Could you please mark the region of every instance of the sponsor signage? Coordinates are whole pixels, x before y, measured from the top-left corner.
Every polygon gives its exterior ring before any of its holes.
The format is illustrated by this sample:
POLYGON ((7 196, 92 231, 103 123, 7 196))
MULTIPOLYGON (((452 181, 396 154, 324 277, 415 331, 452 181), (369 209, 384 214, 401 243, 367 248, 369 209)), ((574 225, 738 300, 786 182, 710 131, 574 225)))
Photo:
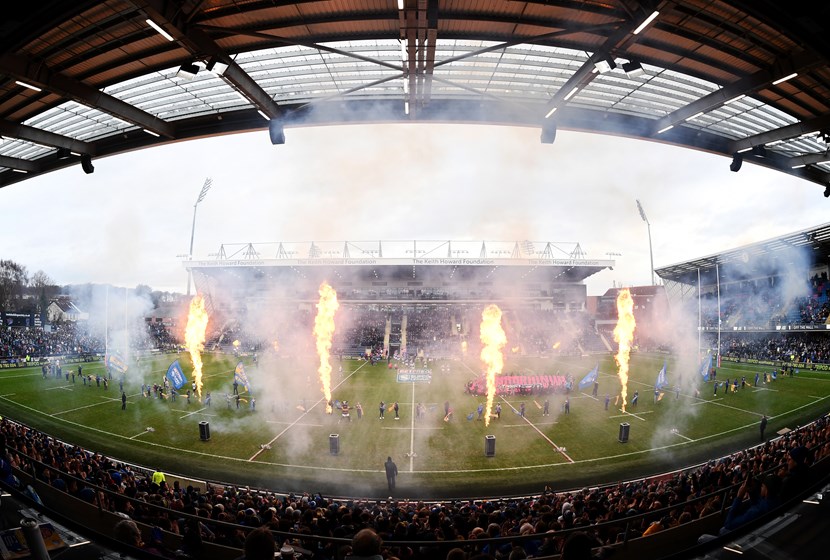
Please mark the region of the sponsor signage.
POLYGON ((428 369, 405 369, 403 370, 399 370, 397 374, 397 383, 431 383, 432 372, 428 369))

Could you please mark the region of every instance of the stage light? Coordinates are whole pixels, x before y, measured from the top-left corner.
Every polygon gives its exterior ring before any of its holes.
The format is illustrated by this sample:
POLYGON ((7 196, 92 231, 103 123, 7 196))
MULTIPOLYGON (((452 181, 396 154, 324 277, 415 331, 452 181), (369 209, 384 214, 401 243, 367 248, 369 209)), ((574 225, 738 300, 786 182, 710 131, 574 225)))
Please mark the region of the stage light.
POLYGON ((767 154, 765 147, 766 146, 760 145, 752 147, 752 155, 760 157, 765 158, 767 154))
POLYGON ((555 140, 557 131, 557 127, 555 123, 546 122, 542 127, 540 138, 541 143, 546 144, 553 144, 555 140))
POLYGON ((733 172, 738 172, 742 166, 743 156, 738 153, 734 153, 732 162, 730 165, 730 170, 733 172))
POLYGON ((182 65, 176 74, 176 77, 191 80, 196 77, 200 67, 193 63, 187 63, 182 65))
POLYGON ((285 137, 283 125, 281 121, 277 119, 271 119, 269 123, 269 134, 272 145, 280 145, 285 143, 285 137))
POLYGON ((609 57, 605 57, 594 64, 596 69, 600 74, 604 74, 609 72, 613 70, 617 67, 616 63, 613 58, 609 57))
POLYGON ((57 159, 59 160, 63 160, 68 159, 71 155, 71 151, 67 148, 58 148, 56 154, 57 159))
POLYGON ((830 185, 827 185, 824 192, 824 197, 826 198, 830 198, 830 185))
POLYGON ((212 58, 206 65, 206 70, 215 74, 219 76, 223 76, 229 65, 220 61, 216 58, 212 58))
POLYGON ((632 61, 627 63, 623 64, 622 68, 625 72, 628 78, 633 78, 641 76, 645 74, 645 72, 641 64, 641 63, 632 61))
POLYGON ((91 156, 87 154, 83 154, 81 157, 81 164, 83 171, 87 174, 92 174, 94 171, 94 167, 91 160, 91 156))

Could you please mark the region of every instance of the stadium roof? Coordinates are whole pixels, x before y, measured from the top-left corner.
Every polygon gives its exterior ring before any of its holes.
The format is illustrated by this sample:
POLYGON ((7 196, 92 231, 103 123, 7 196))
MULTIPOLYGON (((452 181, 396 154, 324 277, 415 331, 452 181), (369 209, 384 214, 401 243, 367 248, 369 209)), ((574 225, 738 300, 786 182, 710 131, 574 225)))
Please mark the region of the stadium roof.
POLYGON ((91 172, 94 158, 175 141, 270 127, 272 143, 285 141, 283 126, 365 122, 472 122, 541 127, 543 141, 553 142, 557 128, 636 137, 716 153, 764 165, 826 186, 830 181, 827 150, 830 139, 830 34, 825 31, 830 4, 768 0, 586 1, 360 0, 280 2, 261 0, 45 0, 4 6, 0 40, 0 187, 71 164, 91 172))
MULTIPOLYGON (((716 266, 735 265, 748 277, 762 275, 775 275, 788 268, 794 257, 802 261, 805 254, 810 256, 811 263, 827 263, 830 256, 830 222, 817 226, 699 258, 655 269, 656 273, 664 280, 697 285, 697 272, 711 272, 716 266)), ((712 278, 712 274, 707 275, 712 278)))

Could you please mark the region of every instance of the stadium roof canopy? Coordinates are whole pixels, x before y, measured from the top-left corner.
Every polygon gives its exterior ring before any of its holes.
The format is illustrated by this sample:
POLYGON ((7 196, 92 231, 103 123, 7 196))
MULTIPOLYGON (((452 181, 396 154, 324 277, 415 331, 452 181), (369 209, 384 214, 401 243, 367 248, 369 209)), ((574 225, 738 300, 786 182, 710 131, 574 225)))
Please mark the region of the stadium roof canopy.
POLYGON ((280 2, 270 0, 43 0, 4 5, 0 42, 0 187, 71 164, 91 172, 94 158, 175 141, 268 128, 274 144, 285 141, 284 126, 368 122, 447 122, 488 123, 540 127, 543 141, 553 142, 557 129, 579 130, 659 141, 764 165, 824 185, 830 184, 830 38, 826 28, 830 4, 768 0, 593 1, 357 0, 280 2))
POLYGON ((696 286, 699 272, 701 276, 701 285, 713 285, 716 281, 715 267, 721 267, 721 283, 725 270, 729 280, 735 280, 776 276, 790 270, 800 270, 814 264, 827 263, 830 258, 830 222, 821 225, 703 257, 655 269, 655 271, 664 281, 696 286))
POLYGON ((577 283, 606 268, 612 268, 616 262, 610 259, 589 259, 577 242, 489 241, 412 240, 404 241, 287 242, 223 244, 211 260, 183 260, 184 267, 215 278, 245 279, 249 282, 260 280, 267 282, 281 278, 310 279, 315 284, 324 279, 354 280, 370 286, 374 283, 385 286, 387 281, 416 285, 445 285, 475 282, 489 284, 496 282, 532 283, 537 282, 577 283))

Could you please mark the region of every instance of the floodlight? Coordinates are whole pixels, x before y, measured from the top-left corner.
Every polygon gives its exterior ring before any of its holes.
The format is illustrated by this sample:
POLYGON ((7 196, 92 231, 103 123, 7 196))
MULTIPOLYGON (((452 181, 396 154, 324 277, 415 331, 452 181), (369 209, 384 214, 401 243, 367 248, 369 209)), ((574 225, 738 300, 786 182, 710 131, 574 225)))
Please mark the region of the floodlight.
POLYGON ((94 167, 91 160, 91 156, 87 154, 83 154, 81 157, 81 164, 83 171, 87 174, 92 174, 94 171, 94 167))
POLYGON ((281 120, 275 119, 271 119, 269 122, 269 133, 271 142, 273 145, 284 144, 285 142, 285 137, 283 125, 281 120))
POLYGON ((613 70, 617 67, 616 63, 613 58, 609 57, 605 57, 598 61, 594 64, 596 69, 600 74, 604 74, 609 72, 613 70))
POLYGON ((830 198, 830 185, 827 185, 824 192, 824 197, 829 198, 830 198))
POLYGON ((177 78, 183 78, 189 80, 195 78, 199 70, 199 66, 193 63, 184 63, 177 72, 176 75, 177 78))
POLYGON ((738 172, 742 166, 743 156, 738 153, 734 153, 732 162, 730 165, 730 170, 733 172, 738 172))
POLYGON ((641 64, 642 63, 631 61, 623 64, 622 68, 625 72, 628 78, 633 78, 641 76, 645 74, 645 72, 641 64))
POLYGON ((71 151, 67 148, 59 147, 56 152, 56 156, 58 160, 64 160, 68 159, 71 155, 71 151))
POLYGON ((209 60, 206 66, 206 70, 214 73, 219 76, 223 76, 229 65, 220 61, 216 57, 209 60))
POLYGON ((766 157, 767 153, 764 145, 759 145, 758 146, 754 146, 752 149, 752 155, 760 157, 766 157))

